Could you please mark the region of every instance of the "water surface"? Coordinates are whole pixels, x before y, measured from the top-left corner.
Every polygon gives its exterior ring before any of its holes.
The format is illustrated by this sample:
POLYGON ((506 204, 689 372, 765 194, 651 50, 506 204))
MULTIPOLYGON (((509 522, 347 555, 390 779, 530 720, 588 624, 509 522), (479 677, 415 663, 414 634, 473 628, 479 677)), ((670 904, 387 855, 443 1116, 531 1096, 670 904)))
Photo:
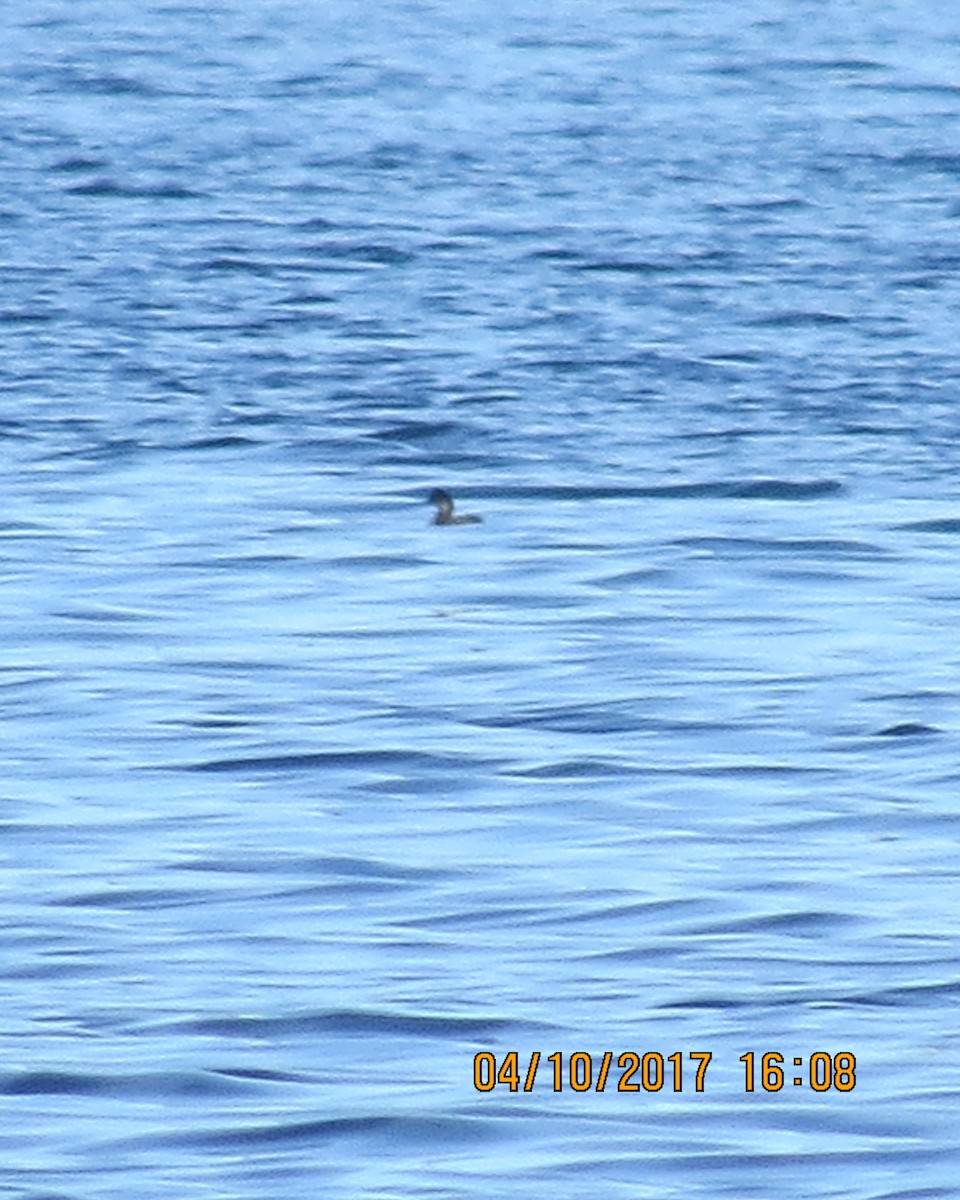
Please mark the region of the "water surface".
POLYGON ((880 1198, 957 1195, 958 808, 958 540, 957 26, 949 9, 929 3, 600 5, 369 3, 40 3, 4 9, 0 228, 2 688, 1 1190, 42 1198, 547 1196, 880 1198), (683 1054, 681 1091, 552 1090, 547 1055, 683 1054), (532 1091, 474 1088, 474 1055, 543 1057, 532 1091), (813 1091, 807 1070, 813 1053, 856 1055, 856 1088, 813 1091), (784 1055, 784 1089, 745 1091, 744 1053, 784 1055), (436 529, 424 498, 440 484, 483 524, 436 529), (690 1052, 713 1055, 700 1093, 690 1052))

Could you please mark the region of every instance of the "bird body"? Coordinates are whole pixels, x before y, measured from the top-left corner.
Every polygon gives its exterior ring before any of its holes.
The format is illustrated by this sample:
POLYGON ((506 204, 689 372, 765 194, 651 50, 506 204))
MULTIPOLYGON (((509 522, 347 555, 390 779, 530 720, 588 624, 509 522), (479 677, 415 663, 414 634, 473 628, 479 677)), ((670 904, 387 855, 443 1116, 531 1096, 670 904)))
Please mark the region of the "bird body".
POLYGON ((454 501, 449 492, 440 488, 434 488, 427 499, 437 510, 432 523, 436 525, 453 525, 481 523, 482 518, 473 514, 454 514, 454 501))

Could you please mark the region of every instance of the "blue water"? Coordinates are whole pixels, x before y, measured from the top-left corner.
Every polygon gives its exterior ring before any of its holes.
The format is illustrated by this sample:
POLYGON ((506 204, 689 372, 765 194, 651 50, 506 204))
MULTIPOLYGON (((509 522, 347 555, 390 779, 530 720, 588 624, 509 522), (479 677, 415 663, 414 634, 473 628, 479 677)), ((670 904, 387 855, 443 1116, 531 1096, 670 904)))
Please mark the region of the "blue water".
POLYGON ((0 374, 2 378, 0 926, 0 1194, 32 1200, 599 1197, 921 1198, 960 1196, 960 801, 960 337, 960 20, 934 0, 563 3, 9 0, 0 19, 0 374), (617 1091, 619 1054, 683 1054, 682 1089, 617 1091), (533 1090, 475 1089, 474 1056, 514 1052, 522 1079, 540 1051, 533 1090), (807 1068, 814 1053, 856 1056, 854 1089, 813 1091, 807 1068), (592 1089, 552 1091, 548 1055, 591 1054, 592 1089), (483 524, 432 527, 426 494, 439 484, 483 524), (784 1055, 785 1087, 767 1093, 758 1080, 762 1053, 784 1055), (691 1052, 713 1054, 701 1093, 691 1052), (747 1053, 757 1055, 755 1091, 744 1088, 747 1053), (602 1093, 595 1085, 605 1051, 614 1064, 602 1093))

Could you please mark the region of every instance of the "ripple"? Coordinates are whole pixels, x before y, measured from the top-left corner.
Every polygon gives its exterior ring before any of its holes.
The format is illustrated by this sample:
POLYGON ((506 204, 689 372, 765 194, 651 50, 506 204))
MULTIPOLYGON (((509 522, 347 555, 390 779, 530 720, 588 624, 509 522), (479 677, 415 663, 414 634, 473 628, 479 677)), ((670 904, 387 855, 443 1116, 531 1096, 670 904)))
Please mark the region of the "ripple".
POLYGON ((265 755, 209 760, 165 769, 217 773, 244 773, 250 771, 311 771, 319 769, 337 769, 345 767, 369 767, 398 769, 412 766, 421 769, 444 772, 463 768, 464 764, 475 760, 453 755, 437 755, 419 751, 382 749, 378 750, 347 750, 265 755))
POLYGON ((196 1033, 231 1038, 252 1038, 269 1039, 292 1036, 307 1037, 319 1034, 356 1035, 377 1035, 384 1034, 460 1040, 488 1039, 510 1031, 520 1033, 519 1028, 512 1021, 490 1018, 426 1016, 422 1015, 345 1010, 337 1012, 308 1013, 295 1016, 264 1018, 240 1017, 204 1018, 181 1024, 180 1028, 196 1033))

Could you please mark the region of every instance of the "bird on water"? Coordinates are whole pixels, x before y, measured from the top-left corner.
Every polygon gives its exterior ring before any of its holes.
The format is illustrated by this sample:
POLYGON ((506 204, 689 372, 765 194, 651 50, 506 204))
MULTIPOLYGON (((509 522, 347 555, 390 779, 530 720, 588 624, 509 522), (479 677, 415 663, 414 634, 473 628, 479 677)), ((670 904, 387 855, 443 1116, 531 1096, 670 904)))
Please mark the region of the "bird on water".
POLYGON ((438 525, 473 524, 482 522, 482 517, 472 514, 459 515, 454 513, 454 502, 449 492, 440 488, 434 488, 427 499, 437 510, 432 523, 438 525))

